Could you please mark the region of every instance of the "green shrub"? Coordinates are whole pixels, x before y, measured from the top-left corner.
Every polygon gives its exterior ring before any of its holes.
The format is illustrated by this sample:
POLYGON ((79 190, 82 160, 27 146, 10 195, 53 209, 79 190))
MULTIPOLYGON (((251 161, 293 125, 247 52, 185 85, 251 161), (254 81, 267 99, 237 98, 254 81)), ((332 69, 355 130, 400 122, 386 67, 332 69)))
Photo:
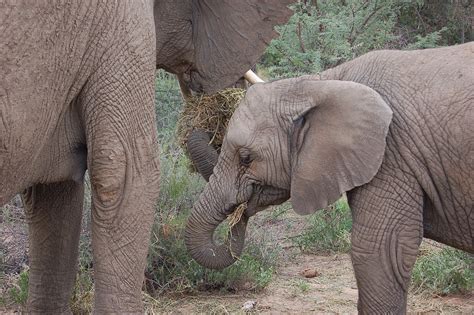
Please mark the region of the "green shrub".
POLYGON ((407 5, 408 1, 401 3, 393 0, 373 1, 351 0, 341 2, 335 1, 301 1, 292 6, 295 13, 286 25, 277 28, 281 36, 271 42, 262 59, 262 66, 267 68, 268 75, 274 78, 289 77, 318 72, 354 58, 371 50, 383 48, 398 37, 392 32, 397 21, 397 13, 400 8, 407 5))
POLYGON ((474 34, 471 21, 472 1, 382 0, 375 1, 359 0, 347 0, 345 1, 299 1, 291 6, 295 13, 286 24, 276 28, 282 36, 273 40, 263 55, 260 65, 264 73, 271 78, 291 77, 320 72, 373 50, 382 49, 409 49, 428 48, 472 41, 474 34))
POLYGON ((20 273, 16 284, 11 288, 9 290, 10 299, 16 304, 24 305, 26 303, 28 296, 28 294, 29 272, 27 268, 20 273))
POLYGON ((474 287, 474 260, 472 255, 465 252, 448 247, 438 251, 433 251, 418 258, 415 264, 412 274, 412 285, 415 290, 426 290, 432 293, 443 295, 450 293, 459 293, 470 292, 474 287))
POLYGON ((427 36, 417 35, 415 36, 416 40, 415 42, 407 46, 407 49, 417 49, 434 48, 439 46, 439 43, 442 37, 442 32, 446 32, 447 28, 443 26, 443 28, 437 31, 435 31, 426 35, 427 36))
POLYGON ((352 225, 350 210, 345 198, 339 200, 333 205, 323 210, 318 211, 309 217, 309 224, 305 231, 299 236, 295 238, 295 241, 302 251, 309 252, 348 252, 350 249, 350 232, 352 225))

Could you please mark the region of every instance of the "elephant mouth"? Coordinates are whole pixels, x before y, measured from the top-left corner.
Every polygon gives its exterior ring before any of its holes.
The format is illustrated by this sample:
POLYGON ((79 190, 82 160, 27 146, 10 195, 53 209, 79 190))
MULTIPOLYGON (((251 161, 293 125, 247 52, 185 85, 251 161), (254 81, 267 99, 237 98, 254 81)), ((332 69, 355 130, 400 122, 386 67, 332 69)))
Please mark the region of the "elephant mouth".
MULTIPOLYGON (((250 217, 272 205, 277 205, 281 204, 289 199, 290 195, 289 190, 266 185, 257 185, 255 189, 247 203, 247 208, 245 211, 245 216, 250 217)), ((231 210, 234 211, 235 209, 231 210)))

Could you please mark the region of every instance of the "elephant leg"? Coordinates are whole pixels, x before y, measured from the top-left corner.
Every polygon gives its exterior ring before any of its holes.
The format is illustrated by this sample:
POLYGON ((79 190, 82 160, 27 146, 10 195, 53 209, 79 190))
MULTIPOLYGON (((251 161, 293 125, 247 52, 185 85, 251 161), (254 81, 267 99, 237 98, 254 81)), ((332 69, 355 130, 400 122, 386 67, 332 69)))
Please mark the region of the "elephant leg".
POLYGON ((151 228, 154 217, 154 207, 159 188, 157 163, 149 161, 153 167, 148 168, 144 165, 132 165, 134 159, 128 151, 110 136, 97 152, 92 152, 93 156, 90 168, 91 180, 93 193, 92 226, 92 243, 94 263, 95 297, 94 310, 98 313, 143 313, 141 293, 151 228))
POLYGON ((352 242, 352 261, 359 291, 358 309, 361 314, 406 314, 407 291, 410 280, 411 273, 423 235, 422 222, 422 213, 423 193, 416 180, 407 173, 395 168, 388 168, 383 166, 380 171, 370 183, 351 191, 348 195, 353 217, 352 242))
POLYGON ((83 201, 83 183, 69 181, 45 185, 39 184, 28 189, 23 193, 23 197, 29 229, 29 259, 30 263, 29 280, 29 287, 27 307, 29 313, 42 313, 53 314, 70 313, 69 302, 74 284, 76 274, 83 201))
POLYGON ((159 157, 154 107, 154 82, 155 76, 154 45, 140 46, 149 42, 134 39, 143 38, 145 34, 132 32, 144 31, 137 26, 123 41, 133 43, 111 52, 112 57, 97 70, 83 90, 79 100, 84 112, 88 153, 88 166, 92 189, 92 246, 94 262, 94 279, 95 283, 94 308, 95 313, 113 313, 120 314, 143 313, 141 293, 150 235, 159 188, 159 157))

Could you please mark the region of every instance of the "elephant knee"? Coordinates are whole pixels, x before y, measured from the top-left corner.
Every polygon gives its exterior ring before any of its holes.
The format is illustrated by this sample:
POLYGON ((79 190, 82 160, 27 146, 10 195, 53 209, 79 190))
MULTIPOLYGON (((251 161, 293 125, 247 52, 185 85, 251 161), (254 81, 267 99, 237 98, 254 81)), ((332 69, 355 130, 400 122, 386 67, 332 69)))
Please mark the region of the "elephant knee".
POLYGON ((95 145, 98 149, 94 152, 92 152, 92 156, 90 168, 90 175, 93 192, 94 204, 102 208, 115 208, 116 205, 120 203, 125 184, 127 164, 127 153, 121 142, 118 139, 112 140, 110 136, 106 141, 96 143, 95 145))

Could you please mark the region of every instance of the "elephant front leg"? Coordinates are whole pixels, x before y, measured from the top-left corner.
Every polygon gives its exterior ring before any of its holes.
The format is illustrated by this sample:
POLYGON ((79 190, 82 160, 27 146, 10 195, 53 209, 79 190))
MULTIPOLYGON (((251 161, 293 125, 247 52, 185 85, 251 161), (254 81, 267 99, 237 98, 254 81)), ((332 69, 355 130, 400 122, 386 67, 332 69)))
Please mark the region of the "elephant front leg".
POLYGON ((128 76, 136 74, 131 71, 125 72, 116 78, 107 74, 98 77, 96 81, 91 80, 91 85, 84 90, 85 95, 82 101, 84 107, 88 156, 88 165, 92 188, 92 244, 94 263, 95 298, 94 311, 98 313, 116 313, 120 314, 143 313, 141 293, 151 228, 154 217, 154 208, 159 189, 159 165, 153 91, 154 70, 151 66, 148 72, 138 67, 140 75, 132 79, 128 76))
MULTIPOLYGON (((83 116, 87 145, 88 159, 87 163, 92 187, 92 244, 94 264, 94 312, 120 314, 143 313, 141 293, 151 228, 154 217, 154 208, 159 189, 159 164, 154 101, 155 65, 155 49, 153 20, 148 14, 133 13, 135 6, 130 6, 131 11, 124 15, 127 21, 121 21, 116 30, 123 32, 112 38, 120 40, 109 43, 107 52, 102 55, 100 64, 81 91, 77 103, 83 116)), ((147 4, 143 3, 143 11, 148 9, 147 4)))
POLYGON ((69 302, 74 284, 77 266, 79 241, 83 200, 83 184, 70 181, 46 185, 37 185, 27 190, 23 195, 29 229, 29 256, 30 264, 27 309, 29 313, 38 313, 55 314, 70 313, 69 302))
POLYGON ((117 133, 107 131, 97 136, 92 147, 97 148, 92 151, 90 173, 93 193, 92 228, 92 242, 94 261, 95 301, 94 310, 98 313, 119 313, 126 314, 143 312, 141 293, 149 241, 150 232, 154 216, 154 207, 158 192, 158 165, 152 154, 153 148, 152 143, 148 143, 149 147, 145 148, 146 141, 140 141, 139 135, 131 144, 119 139, 117 133), (137 152, 132 152, 132 148, 138 148, 137 152), (144 151, 149 153, 142 155, 144 151))
POLYGON ((353 216, 352 241, 352 261, 356 277, 359 292, 358 309, 361 314, 406 314, 407 294, 412 268, 416 259, 423 233, 422 226, 422 193, 416 182, 412 179, 408 178, 400 172, 401 177, 384 175, 382 170, 373 180, 370 184, 361 187, 348 194, 350 204, 353 216))

